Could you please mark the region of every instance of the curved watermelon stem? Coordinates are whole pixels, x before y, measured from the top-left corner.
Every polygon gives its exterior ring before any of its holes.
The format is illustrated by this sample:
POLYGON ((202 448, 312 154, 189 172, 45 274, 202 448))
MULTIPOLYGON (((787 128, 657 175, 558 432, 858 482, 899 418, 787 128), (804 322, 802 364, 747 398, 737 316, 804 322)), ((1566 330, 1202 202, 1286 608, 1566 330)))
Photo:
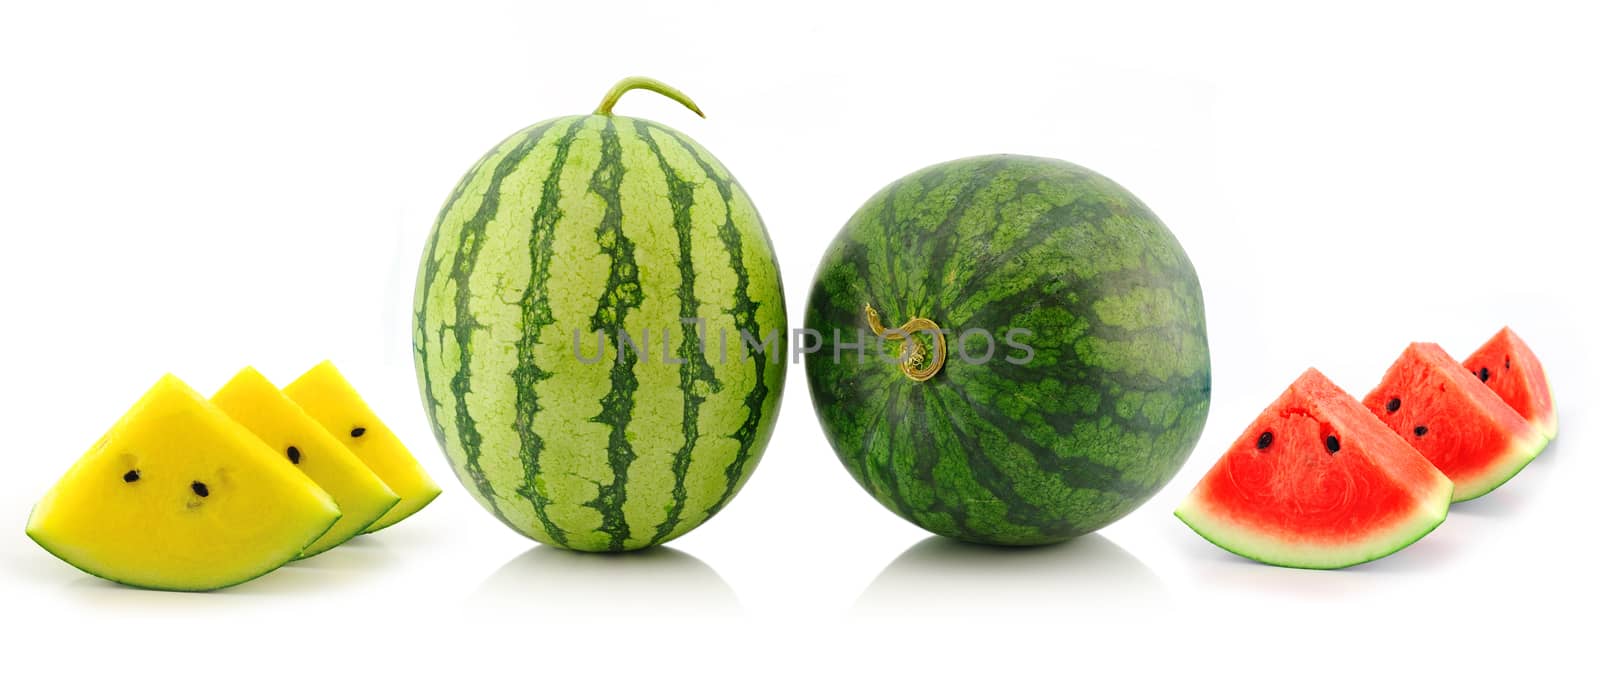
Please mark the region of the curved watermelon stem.
POLYGON ((661 94, 681 104, 704 119, 705 115, 694 101, 681 91, 660 81, 647 77, 633 76, 622 79, 611 88, 595 111, 596 115, 611 116, 613 108, 623 94, 634 89, 643 89, 661 94))

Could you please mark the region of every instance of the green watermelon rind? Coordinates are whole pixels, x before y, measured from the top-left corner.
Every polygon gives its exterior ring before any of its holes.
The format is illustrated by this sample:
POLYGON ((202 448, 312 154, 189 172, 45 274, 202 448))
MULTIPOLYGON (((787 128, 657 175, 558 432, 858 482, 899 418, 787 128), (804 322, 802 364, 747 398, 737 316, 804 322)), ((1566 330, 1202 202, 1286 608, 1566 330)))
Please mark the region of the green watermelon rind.
POLYGON ((1407 520, 1361 543, 1333 547, 1284 542, 1244 528, 1207 508, 1203 501, 1191 496, 1185 499, 1174 514, 1200 536, 1218 547, 1240 556, 1266 564, 1290 568, 1328 570, 1345 568, 1383 558, 1407 547, 1429 534, 1445 520, 1451 503, 1453 484, 1441 474, 1439 484, 1407 520))
POLYGON ((603 113, 546 120, 503 140, 467 172, 438 214, 419 269, 413 307, 414 362, 424 407, 436 441, 469 495, 507 527, 539 543, 585 552, 620 552, 664 544, 704 524, 729 504, 757 466, 774 430, 787 370, 788 319, 777 255, 755 204, 726 167, 698 142, 658 122, 603 113), (610 349, 619 329, 644 338, 655 353, 603 353, 598 366, 570 350, 578 335, 606 334, 610 349), (677 358, 662 372, 663 329, 671 332, 677 358), (710 341, 695 342, 686 321, 697 317, 710 341), (597 425, 600 435, 569 425, 597 425), (745 334, 761 341, 745 346, 745 334))
POLYGON ((371 524, 359 532, 356 536, 374 533, 392 526, 410 517, 429 505, 442 493, 442 489, 436 489, 427 495, 413 498, 409 510, 401 506, 409 501, 402 499, 371 524), (397 512, 392 519, 385 519, 389 514, 397 512))
MULTIPOLYGON (((303 548, 301 552, 293 561, 305 560, 317 556, 341 546, 345 543, 354 538, 367 533, 371 533, 373 525, 391 510, 400 504, 404 500, 397 496, 393 502, 386 506, 374 516, 367 526, 357 527, 344 538, 333 544, 329 545, 314 552, 307 552, 303 548)), ((307 550, 321 541, 323 537, 319 536, 316 540, 306 546, 307 550)), ((433 497, 429 497, 427 501, 431 501, 433 497)))
POLYGON ((882 506, 928 532, 968 542, 1008 546, 1053 544, 1105 527, 1145 503, 1177 473, 1199 439, 1210 406, 1211 372, 1200 281, 1175 235, 1131 192, 1093 171, 1055 159, 992 154, 940 163, 895 180, 866 201, 840 230, 815 270, 803 327, 820 335, 819 350, 806 356, 805 371, 812 404, 830 446, 852 478, 882 506), (922 317, 947 329, 952 350, 967 332, 1025 330, 1038 359, 1009 362, 970 363, 953 351, 935 376, 917 382, 896 365, 855 353, 849 339, 872 328, 864 307, 870 305, 886 326, 922 317))
POLYGON ((1457 482, 1453 502, 1457 503, 1472 500, 1488 494, 1511 480, 1539 455, 1550 441, 1534 424, 1535 439, 1517 439, 1505 453, 1494 459, 1499 466, 1470 481, 1457 482))
POLYGON ((228 583, 212 586, 185 586, 174 584, 162 585, 124 580, 91 570, 70 560, 53 548, 36 534, 32 527, 25 529, 26 535, 44 550, 64 563, 93 577, 121 585, 139 589, 175 592, 202 593, 223 590, 256 580, 307 556, 302 557, 301 553, 313 544, 336 525, 343 514, 335 516, 327 525, 311 536, 299 547, 291 551, 280 561, 274 560, 263 564, 267 568, 257 573, 228 583))

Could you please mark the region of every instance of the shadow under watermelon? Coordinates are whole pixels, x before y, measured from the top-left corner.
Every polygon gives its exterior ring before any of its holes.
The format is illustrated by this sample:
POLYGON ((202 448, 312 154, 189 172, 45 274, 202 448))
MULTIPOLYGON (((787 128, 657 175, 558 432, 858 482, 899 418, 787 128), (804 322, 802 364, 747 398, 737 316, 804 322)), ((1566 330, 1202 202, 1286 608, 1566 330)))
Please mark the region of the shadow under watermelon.
POLYGON ((1065 607, 1080 609, 1101 606, 1123 610, 1131 605, 1164 603, 1168 593, 1159 578, 1140 560, 1097 532, 1062 543, 1031 547, 1001 547, 972 544, 936 536, 917 542, 892 561, 855 601, 853 614, 875 616, 899 616, 929 614, 957 615, 990 613, 1055 612, 1065 607))
POLYGON ((1549 443, 1544 450, 1520 472, 1496 489, 1476 499, 1453 504, 1449 514, 1479 517, 1509 517, 1519 513, 1549 494, 1544 492, 1550 485, 1550 470, 1560 465, 1557 455, 1562 445, 1562 441, 1559 437, 1549 443))
POLYGON ((136 612, 149 609, 171 610, 180 615, 189 605, 198 610, 218 608, 236 610, 247 605, 264 605, 284 599, 313 602, 329 595, 344 594, 370 584, 374 576, 398 567, 402 558, 382 540, 362 536, 315 556, 292 561, 261 576, 236 585, 209 592, 193 593, 155 590, 124 585, 86 574, 77 576, 66 586, 73 598, 106 610, 126 609, 136 612))
POLYGON ((507 610, 575 616, 636 616, 670 618, 736 615, 742 611, 737 595, 713 568, 687 552, 661 546, 624 553, 585 553, 540 545, 523 552, 504 564, 481 584, 468 602, 468 608, 490 611, 507 610))

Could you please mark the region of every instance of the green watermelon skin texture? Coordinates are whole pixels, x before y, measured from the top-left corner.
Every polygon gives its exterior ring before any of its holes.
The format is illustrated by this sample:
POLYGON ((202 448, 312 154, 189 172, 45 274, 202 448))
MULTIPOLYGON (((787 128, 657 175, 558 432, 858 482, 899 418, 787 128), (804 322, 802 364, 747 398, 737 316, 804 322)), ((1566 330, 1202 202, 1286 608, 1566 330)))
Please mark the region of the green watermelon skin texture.
POLYGON ((533 125, 498 144, 469 171, 443 205, 425 249, 416 286, 413 336, 415 365, 426 414, 455 474, 472 496, 505 525, 541 543, 585 551, 622 551, 662 544, 693 529, 726 506, 751 474, 770 438, 785 380, 786 312, 778 267, 766 229, 745 191, 710 153, 682 133, 648 120, 593 114, 555 119, 533 125), (617 354, 619 329, 646 348, 617 354), (741 332, 772 345, 741 347, 741 332), (607 335, 602 356, 597 330, 607 335))
MULTIPOLYGON (((1033 545, 1057 542, 1097 530, 1136 509, 1173 477, 1197 442, 1208 413, 1211 379, 1201 288, 1191 262, 1171 232, 1130 192, 1088 169, 1053 159, 1000 155, 957 160, 922 169, 882 189, 849 220, 826 252, 809 296, 805 325, 821 334, 822 350, 807 356, 806 372, 815 410, 834 451, 857 482, 894 513, 936 534, 990 545, 1033 545), (940 373, 921 383, 909 380, 897 364, 879 359, 870 331, 866 358, 841 344, 855 343, 869 303, 889 327, 920 315, 948 330, 949 359, 940 373), (959 333, 978 328, 990 331, 999 346, 988 363, 966 362, 958 354, 959 333), (1004 345, 1005 334, 1013 328, 1029 329, 1033 358, 1019 365, 1025 354, 1004 345)), ((972 332, 968 356, 978 361, 987 345, 972 332)))

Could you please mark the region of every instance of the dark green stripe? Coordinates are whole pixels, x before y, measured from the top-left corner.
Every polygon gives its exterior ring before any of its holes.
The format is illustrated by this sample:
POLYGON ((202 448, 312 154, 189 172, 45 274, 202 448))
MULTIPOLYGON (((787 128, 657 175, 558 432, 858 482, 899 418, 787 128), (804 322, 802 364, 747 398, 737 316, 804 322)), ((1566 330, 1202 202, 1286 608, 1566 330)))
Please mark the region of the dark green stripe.
POLYGON ((466 396, 471 393, 471 375, 472 335, 482 328, 470 310, 471 294, 471 276, 482 248, 486 228, 499 212, 501 187, 507 177, 515 172, 553 122, 530 132, 497 164, 478 210, 463 226, 451 270, 450 277, 456 286, 454 323, 445 327, 453 336, 458 346, 459 367, 449 383, 455 399, 455 423, 464 456, 463 468, 494 514, 505 523, 511 525, 498 506, 493 487, 479 462, 482 437, 476 427, 476 421, 466 404, 466 396))
MULTIPOLYGON (((938 294, 951 288, 938 280, 957 272, 957 268, 963 266, 962 257, 970 257, 974 252, 987 255, 990 244, 973 245, 962 242, 962 238, 971 234, 991 234, 1006 220, 1001 211, 1006 207, 1012 205, 1028 192, 1029 186, 1036 186, 1037 180, 1017 181, 1015 190, 1009 198, 983 198, 989 209, 988 216, 974 215, 968 220, 974 205, 979 204, 980 192, 995 190, 993 182, 966 188, 960 201, 963 206, 958 216, 954 212, 935 232, 943 236, 937 244, 933 244, 924 258, 928 264, 927 285, 930 299, 927 316, 947 327, 952 327, 950 319, 955 313, 947 306, 948 302, 938 294), (980 229, 973 225, 982 221, 980 229)), ((992 172, 1004 166, 998 159, 982 169, 979 174, 993 178, 992 172)))
MULTIPOLYGON (((1017 267, 1019 257, 1053 240, 1067 242, 1088 237, 1073 233, 1083 230, 1082 226, 1102 226, 1114 216, 1109 207, 1100 203, 1076 201, 1053 208, 1040 215, 1025 231, 1025 237, 1012 244, 1003 252, 984 259, 988 267, 970 275, 964 285, 947 299, 950 309, 959 308, 980 289, 993 285, 993 278, 1002 268, 1017 267)), ((1062 273, 1071 272, 1070 264, 1063 264, 1062 273)), ((1060 253, 1070 253, 1066 248, 1060 253)))
POLYGON ((888 301, 874 302, 863 302, 861 306, 872 303, 881 316, 888 315, 882 322, 885 326, 897 325, 910 318, 908 293, 900 279, 903 273, 896 259, 901 250, 890 246, 887 241, 897 232, 892 228, 897 226, 896 203, 891 196, 883 203, 878 217, 881 224, 887 228, 875 235, 884 241, 876 245, 868 244, 861 254, 869 259, 866 272, 870 273, 872 261, 881 262, 885 277, 862 280, 868 283, 879 282, 887 288, 888 292, 871 291, 867 293, 869 297, 887 297, 888 301))
POLYGON ((1128 496, 1140 495, 1142 487, 1132 485, 1123 479, 1121 470, 1092 460, 1085 456, 1068 453, 1059 453, 1029 438, 1016 429, 1002 429, 1000 425, 1015 424, 1015 419, 1005 415, 974 399, 958 383, 948 382, 943 385, 950 387, 954 394, 969 406, 977 418, 977 423, 992 425, 1008 437, 1010 442, 1021 446, 1034 457, 1036 466, 1043 472, 1055 475, 1076 488, 1092 488, 1128 496))
MULTIPOLYGON (((985 390, 985 397, 971 397, 949 376, 938 377, 924 388, 950 388, 977 412, 976 423, 1017 424, 1015 419, 988 408, 990 399, 1016 393, 1035 383, 1045 381, 1085 385, 1093 375, 1103 381, 1110 379, 1118 389, 1147 389, 1181 393, 1206 389, 1204 373, 1166 382, 1088 366, 1077 357, 1068 337, 1052 338, 1057 361, 1045 366, 1038 359, 1025 368, 997 359, 961 379, 985 390)), ((1050 453, 1048 448, 1007 431, 1006 440, 1018 441, 1040 459, 1041 470, 1057 473, 1063 481, 1075 486, 1103 489, 1126 495, 1137 493, 1136 487, 1120 479, 1120 470, 1079 456, 1050 453)), ((1084 415, 1042 406, 1037 408, 1042 419, 1064 437, 1077 423, 1108 418, 1125 431, 1139 433, 1169 425, 1151 425, 1141 414, 1126 418, 1117 414, 1114 400, 1102 399, 1098 411, 1084 415)), ((1135 270, 1104 273, 1072 285, 1071 289, 1112 293, 1149 279, 1148 272, 1135 270)), ((1023 311, 1041 302, 1037 283, 984 307, 984 311, 1023 311)), ((838 263, 849 264, 859 277, 867 273, 865 246, 851 243, 838 257, 838 263)), ((814 301, 813 306, 824 306, 822 328, 860 324, 847 319, 856 313, 826 308, 830 302, 825 299, 814 301)), ((1073 304, 1052 300, 1047 303, 1082 319, 1092 314, 1090 299, 1073 304)), ((969 326, 986 329, 1004 329, 1010 318, 968 320, 969 326)), ((858 387, 822 387, 824 391, 846 395, 865 393, 858 387)), ((1109 338, 1125 336, 1118 331, 1091 325, 1092 333, 1109 338)), ((876 377, 870 357, 861 374, 876 377)), ((1068 276, 1051 271, 1040 278, 1058 280, 1068 276)), ((1001 490, 996 495, 1004 500, 1011 498, 1001 490)), ((952 417, 951 423, 974 422, 952 417)), ((976 453, 968 443, 963 450, 976 453)), ((1105 389, 1097 385, 1096 391, 1105 394, 1105 389)))
POLYGON ((532 218, 529 238, 530 272, 527 284, 520 299, 521 317, 521 335, 516 344, 518 365, 511 375, 516 391, 514 427, 519 437, 519 458, 524 470, 524 480, 515 492, 530 502, 539 525, 553 541, 562 545, 567 544, 565 531, 550 520, 547 511, 550 501, 538 485, 540 473, 539 461, 545 442, 535 430, 534 422, 540 403, 535 384, 551 376, 550 372, 539 367, 535 356, 544 328, 554 323, 554 315, 549 303, 548 284, 556 225, 562 217, 560 179, 571 145, 584 126, 582 119, 574 119, 555 146, 552 163, 541 189, 540 202, 532 218))
MULTIPOLYGON (((905 383, 891 384, 881 413, 887 420, 888 431, 886 442, 883 446, 882 457, 867 462, 865 468, 877 468, 873 474, 879 482, 873 489, 888 493, 895 509, 910 517, 914 522, 923 523, 917 515, 918 506, 911 505, 905 496, 905 489, 896 468, 895 460, 899 452, 899 444, 909 443, 910 422, 906 420, 887 418, 905 414, 905 404, 909 403, 905 383)), ((872 437, 875 442, 878 436, 875 431, 872 437)))
POLYGON ((944 324, 934 293, 942 290, 937 279, 944 274, 944 261, 932 259, 931 240, 952 241, 956 225, 973 206, 973 195, 989 186, 991 180, 982 170, 996 166, 992 162, 984 169, 977 169, 947 181, 945 172, 921 174, 916 179, 917 198, 905 196, 912 184, 904 181, 894 184, 884 202, 883 225, 905 228, 885 231, 885 235, 896 238, 897 245, 885 245, 881 252, 886 268, 895 284, 893 321, 885 320, 885 325, 893 325, 915 316, 928 317, 938 323, 944 324), (922 206, 927 197, 935 191, 954 193, 939 201, 950 208, 932 224, 921 215, 914 215, 897 224, 897 203, 906 202, 913 206, 922 206))
POLYGON ((964 182, 955 199, 955 209, 948 212, 940 223, 930 229, 915 233, 916 243, 912 252, 921 259, 920 267, 924 270, 923 300, 919 300, 914 314, 927 317, 942 325, 946 324, 945 313, 940 306, 941 302, 933 294, 944 289, 939 278, 945 274, 948 259, 959 236, 958 226, 978 202, 973 201, 974 195, 991 187, 989 171, 997 167, 999 162, 995 161, 976 171, 964 182))
MULTIPOLYGON (((596 235, 600 250, 610 258, 610 270, 604 294, 591 320, 591 329, 618 331, 625 329, 627 314, 641 305, 644 297, 634 256, 634 243, 624 235, 620 191, 624 169, 620 142, 613 118, 605 117, 600 160, 588 187, 606 204, 596 235)), ((601 512, 602 520, 599 530, 610 537, 610 551, 622 550, 630 532, 622 508, 626 500, 628 467, 637 458, 625 431, 632 415, 638 380, 633 370, 639 359, 628 345, 619 343, 617 357, 610 374, 611 388, 601 402, 601 412, 592 420, 610 426, 608 460, 613 477, 611 483, 599 485, 597 498, 585 504, 601 512)))
MULTIPOLYGON (((876 485, 871 479, 870 458, 881 434, 886 433, 889 427, 884 424, 887 413, 887 406, 894 397, 895 386, 884 382, 885 376, 881 374, 861 373, 852 377, 851 381, 872 385, 863 387, 862 392, 886 396, 884 405, 876 408, 869 406, 848 413, 849 418, 860 420, 861 424, 853 433, 860 435, 861 441, 859 448, 863 456, 859 459, 849 459, 845 461, 846 468, 858 482, 870 490, 877 490, 876 485)), ((837 444, 832 442, 836 433, 825 429, 825 434, 837 451, 846 446, 856 448, 858 444, 837 444)), ((818 395, 828 390, 817 386, 818 395)))
MULTIPOLYGON (((927 386, 927 399, 931 406, 934 419, 947 426, 959 444, 959 448, 943 448, 936 451, 950 457, 960 457, 972 474, 974 482, 992 494, 996 499, 1005 503, 1005 520, 1019 526, 1030 527, 1036 524, 1036 520, 1049 518, 1048 512, 1024 499, 1017 493, 1015 482, 998 468, 983 446, 983 440, 961 428, 964 425, 972 425, 982 430, 985 424, 957 417, 951 407, 947 405, 941 395, 944 388, 950 386, 952 394, 959 396, 959 390, 947 383, 937 386, 927 386)), ((920 419, 929 419, 928 411, 919 414, 920 419)))
MULTIPOLYGON (((1098 292, 1101 299, 1131 291, 1140 286, 1174 290, 1183 280, 1175 274, 1166 282, 1160 281, 1164 274, 1134 269, 1099 273, 1086 278, 1075 275, 1070 271, 1044 273, 1013 293, 985 304, 965 320, 959 321, 961 327, 994 330, 998 341, 1010 327, 1016 313, 1027 311, 1031 306, 1046 305, 1067 313, 1084 325, 1085 334, 1109 341, 1130 342, 1151 330, 1169 332, 1167 340, 1175 350, 1180 340, 1175 337, 1183 328, 1176 323, 1162 323, 1136 330, 1123 329, 1097 323, 1093 305, 1098 299, 1069 300, 1063 297, 1040 294, 1047 284, 1067 290, 1098 292)), ((1094 366, 1079 357, 1073 342, 1074 338, 1051 339, 1052 352, 1060 356, 1054 364, 1046 365, 1036 359, 1026 367, 1000 362, 990 366, 1000 375, 1021 381, 1042 379, 1041 371, 1051 369, 1054 377, 1081 383, 1092 377, 1110 381, 1120 388, 1148 391, 1165 391, 1173 388, 1179 377, 1160 379, 1149 374, 1133 373, 1094 366)), ((1203 338, 1205 332, 1203 319, 1186 328, 1203 338)), ((1036 336, 1049 331, 1033 330, 1036 336)), ((1203 370, 1195 375, 1209 376, 1203 370)))
MULTIPOLYGON (((447 450, 446 437, 443 424, 438 418, 439 401, 433 390, 429 355, 427 349, 426 313, 428 300, 441 263, 437 253, 446 217, 464 195, 467 189, 477 177, 484 164, 504 146, 504 142, 496 145, 478 159, 458 183, 438 213, 424 255, 421 290, 417 295, 414 314, 413 348, 422 376, 421 382, 426 411, 430 426, 442 452, 447 450)), ((525 132, 523 137, 542 135, 542 130, 535 127, 525 132)))
MULTIPOLYGON (((731 218, 735 184, 721 176, 699 154, 694 145, 669 129, 652 126, 652 130, 673 138, 696 162, 719 191, 725 206, 725 218, 717 233, 729 254, 730 266, 736 275, 735 303, 728 311, 733 317, 736 329, 750 332, 760 338, 762 334, 756 316, 760 303, 752 301, 749 296, 749 275, 743 260, 741 231, 731 218)), ((745 398, 747 417, 733 435, 740 445, 738 453, 725 469, 726 485, 723 494, 707 511, 708 518, 725 506, 735 493, 752 456, 763 416, 765 399, 772 390, 766 382, 768 357, 762 346, 751 351, 754 362, 756 385, 745 398)), ((779 306, 782 301, 780 284, 779 306)), ((780 343, 779 352, 784 348, 780 343)))
MULTIPOLYGON (((948 448, 942 448, 937 442, 936 428, 942 431, 951 427, 942 412, 936 416, 930 414, 929 400, 932 396, 929 387, 911 385, 902 381, 902 386, 908 395, 906 402, 908 406, 900 421, 910 425, 911 447, 902 451, 915 465, 918 474, 909 483, 931 487, 925 494, 931 500, 925 511, 950 516, 949 531, 970 533, 968 500, 945 489, 943 479, 934 474, 941 460, 951 452, 948 448)), ((925 518, 924 523, 937 524, 937 520, 925 518)))
MULTIPOLYGON (((671 506, 664 521, 658 525, 648 544, 654 545, 667 539, 681 520, 687 498, 686 478, 699 435, 698 420, 701 406, 706 399, 697 388, 697 382, 704 383, 707 391, 718 392, 722 388, 700 346, 697 329, 687 326, 676 355, 685 361, 679 367, 679 386, 683 395, 682 424, 684 443, 674 455, 672 470, 674 481, 671 506)), ((700 303, 695 294, 696 273, 694 268, 692 246, 692 210, 695 185, 683 179, 664 157, 657 142, 643 121, 633 120, 635 131, 655 156, 668 186, 668 196, 678 243, 680 284, 679 289, 680 319, 697 318, 700 303)))

